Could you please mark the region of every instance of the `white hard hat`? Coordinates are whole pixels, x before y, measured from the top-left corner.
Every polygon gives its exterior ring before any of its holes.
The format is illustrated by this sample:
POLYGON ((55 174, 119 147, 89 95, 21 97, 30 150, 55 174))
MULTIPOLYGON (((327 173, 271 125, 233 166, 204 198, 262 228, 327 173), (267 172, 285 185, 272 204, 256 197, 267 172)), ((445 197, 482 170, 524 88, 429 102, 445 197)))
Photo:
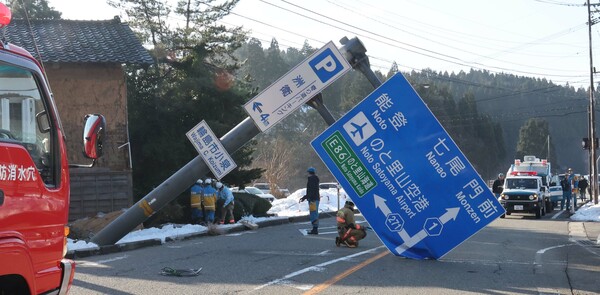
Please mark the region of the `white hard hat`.
POLYGON ((217 189, 219 189, 224 185, 220 182, 217 182, 215 185, 217 189))
POLYGON ((211 184, 212 182, 213 181, 209 178, 207 178, 204 183, 207 184, 211 184))
POLYGON ((203 182, 203 180, 202 179, 198 179, 196 182, 196 184, 202 184, 203 182))

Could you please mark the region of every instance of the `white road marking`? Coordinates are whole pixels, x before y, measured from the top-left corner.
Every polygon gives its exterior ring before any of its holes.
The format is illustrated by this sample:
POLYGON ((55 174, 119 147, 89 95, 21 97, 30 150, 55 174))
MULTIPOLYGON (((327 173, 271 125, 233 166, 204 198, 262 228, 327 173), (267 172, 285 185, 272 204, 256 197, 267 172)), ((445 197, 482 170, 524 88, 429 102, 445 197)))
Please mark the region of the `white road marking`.
POLYGON ((256 233, 256 231, 245 231, 241 232, 228 234, 226 236, 230 237, 231 236, 240 236, 244 234, 256 233))
POLYGON ((559 217, 564 211, 565 213, 565 210, 561 210, 555 214, 551 217, 551 219, 555 219, 559 217))
POLYGON ((380 246, 375 248, 374 248, 353 254, 328 261, 309 267, 290 273, 278 279, 276 279, 265 284, 255 288, 254 291, 259 290, 265 287, 276 284, 281 284, 292 278, 310 271, 322 271, 323 267, 342 261, 346 261, 352 258, 367 254, 373 253, 380 249, 384 249, 386 246, 380 246))
MULTIPOLYGON (((338 232, 336 231, 329 231, 327 232, 319 231, 318 235, 334 234, 338 234, 338 232)), ((307 236, 308 234, 309 229, 297 229, 303 234, 301 235, 307 236)))
POLYGON ((78 261, 77 266, 80 267, 108 267, 104 264, 108 263, 128 258, 128 255, 122 255, 124 256, 120 256, 109 259, 96 261, 78 261))
POLYGON ((274 255, 278 255, 299 256, 328 256, 330 251, 331 250, 326 250, 318 253, 298 252, 282 251, 255 251, 253 252, 257 254, 274 255))
MULTIPOLYGON (((505 260, 499 261, 479 259, 471 259, 473 260, 465 259, 439 259, 438 261, 442 262, 453 263, 461 263, 475 265, 497 265, 501 264, 510 265, 532 265, 532 262, 522 261, 505 260)), ((566 263, 566 261, 557 261, 549 263, 546 264, 558 265, 562 265, 566 263)))
POLYGON ((546 251, 550 250, 567 246, 570 246, 574 244, 562 244, 564 245, 559 245, 546 248, 538 250, 536 253, 536 262, 537 260, 537 256, 540 255, 544 254, 546 251))
POLYGON ((120 256, 109 259, 104 260, 100 260, 95 263, 104 264, 110 262, 116 261, 128 258, 128 255, 122 255, 124 256, 120 256))

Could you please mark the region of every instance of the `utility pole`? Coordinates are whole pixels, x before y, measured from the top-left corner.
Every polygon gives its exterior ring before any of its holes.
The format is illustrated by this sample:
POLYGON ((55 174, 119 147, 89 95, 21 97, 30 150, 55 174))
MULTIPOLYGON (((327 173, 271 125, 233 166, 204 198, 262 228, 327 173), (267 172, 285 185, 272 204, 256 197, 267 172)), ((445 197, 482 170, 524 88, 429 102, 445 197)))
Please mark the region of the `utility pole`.
MULTIPOLYGON (((200 177, 210 171, 201 156, 197 156, 189 162, 125 212, 95 235, 91 241, 101 246, 114 244, 138 225, 158 211, 175 198, 188 187, 189 187, 200 177)), ((344 37, 341 41, 343 45, 339 50, 353 68, 364 74, 374 87, 378 87, 381 83, 370 68, 369 62, 366 53, 366 49, 358 38, 348 39, 344 37)), ((236 151, 262 131, 254 124, 252 118, 248 117, 219 139, 230 154, 236 151)), ((308 105, 316 109, 329 126, 335 122, 334 118, 324 105, 320 95, 308 102, 308 105)))
POLYGON ((594 203, 598 205, 598 183, 597 179, 596 148, 595 137, 596 139, 595 124, 595 120, 594 83, 593 79, 594 71, 592 52, 592 26, 591 7, 590 0, 587 1, 588 17, 588 28, 589 46, 590 68, 590 77, 589 100, 589 121, 590 155, 590 181, 591 193, 594 199, 594 203))

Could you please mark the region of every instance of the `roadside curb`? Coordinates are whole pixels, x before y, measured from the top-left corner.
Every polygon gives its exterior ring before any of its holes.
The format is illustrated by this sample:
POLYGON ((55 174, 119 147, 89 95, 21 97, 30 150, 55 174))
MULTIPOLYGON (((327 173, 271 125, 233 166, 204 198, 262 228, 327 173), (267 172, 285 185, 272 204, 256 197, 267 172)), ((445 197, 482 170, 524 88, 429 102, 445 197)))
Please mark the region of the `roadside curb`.
POLYGON ((72 259, 82 258, 91 256, 107 254, 115 253, 125 251, 133 250, 145 247, 152 246, 160 245, 162 244, 160 239, 148 239, 150 240, 145 240, 126 243, 113 245, 102 246, 95 248, 86 249, 70 251, 65 255, 65 258, 72 259))
MULTIPOLYGON (((586 240, 590 243, 585 245, 593 245, 591 246, 600 247, 600 223, 593 221, 583 221, 571 220, 569 215, 569 223, 577 222, 582 224, 582 231, 584 235, 581 240, 586 240)), ((577 209, 576 211, 592 200, 587 199, 584 201, 579 201, 577 204, 577 209)), ((568 214, 570 212, 564 211, 568 214)))
MULTIPOLYGON (((92 256, 108 254, 138 249, 146 247, 155 246, 165 244, 159 239, 149 239, 119 244, 102 246, 94 248, 82 249, 68 251, 65 258, 72 259, 83 258, 92 256)), ((276 217, 270 220, 260 221, 256 223, 259 227, 268 227, 292 223, 305 222, 311 221, 309 216, 293 216, 291 217, 276 217)), ((201 232, 181 235, 165 238, 165 243, 191 239, 208 236, 211 236, 208 230, 201 232)), ((219 229, 223 231, 218 235, 223 235, 250 230, 242 224, 236 224, 235 226, 219 229)), ((319 219, 327 218, 335 216, 335 212, 323 212, 319 214, 319 219)))

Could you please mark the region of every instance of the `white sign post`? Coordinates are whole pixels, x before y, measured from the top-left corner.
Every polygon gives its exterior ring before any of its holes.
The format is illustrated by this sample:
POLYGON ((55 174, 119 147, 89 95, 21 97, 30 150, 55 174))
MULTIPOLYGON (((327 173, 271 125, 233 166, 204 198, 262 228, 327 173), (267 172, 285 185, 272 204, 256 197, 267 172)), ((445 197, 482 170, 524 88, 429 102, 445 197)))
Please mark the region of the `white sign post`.
POLYGON ((227 174, 237 166, 222 144, 204 120, 186 133, 186 135, 217 179, 219 180, 227 174))
POLYGON ((324 89, 333 82, 351 69, 350 65, 331 41, 322 48, 314 53, 260 93, 243 106, 246 111, 253 120, 258 128, 263 132, 270 128, 309 100, 324 89))

